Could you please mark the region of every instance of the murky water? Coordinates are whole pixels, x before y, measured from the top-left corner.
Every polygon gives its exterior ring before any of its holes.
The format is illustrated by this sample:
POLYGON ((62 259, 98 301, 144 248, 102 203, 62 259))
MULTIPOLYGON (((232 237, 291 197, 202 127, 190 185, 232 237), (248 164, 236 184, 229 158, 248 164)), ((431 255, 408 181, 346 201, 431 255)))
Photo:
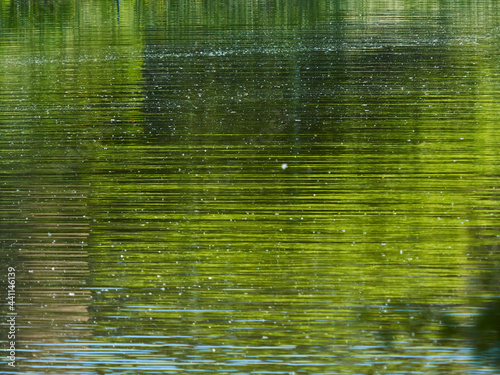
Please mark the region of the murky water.
POLYGON ((2 373, 46 374, 485 374, 500 372, 499 146, 500 8, 494 1, 372 1, 329 2, 275 1, 218 2, 212 1, 0 1, 0 139, 1 313, 2 373), (9 366, 8 279, 8 267, 15 267, 15 368, 9 366))

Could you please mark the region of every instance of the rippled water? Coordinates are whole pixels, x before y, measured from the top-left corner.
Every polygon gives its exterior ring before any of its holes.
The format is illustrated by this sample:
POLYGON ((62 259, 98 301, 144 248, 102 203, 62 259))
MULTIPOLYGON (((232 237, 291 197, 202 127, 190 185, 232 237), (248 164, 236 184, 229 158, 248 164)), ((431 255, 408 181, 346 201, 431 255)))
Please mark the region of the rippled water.
POLYGON ((30 1, 0 0, 0 133, 1 326, 2 372, 8 374, 189 374, 493 374, 500 371, 500 279, 498 182, 500 173, 498 121, 500 16, 497 2, 435 1, 350 2, 252 1, 243 2, 185 1, 30 1), (16 269, 16 368, 8 366, 9 341, 8 266, 16 269))

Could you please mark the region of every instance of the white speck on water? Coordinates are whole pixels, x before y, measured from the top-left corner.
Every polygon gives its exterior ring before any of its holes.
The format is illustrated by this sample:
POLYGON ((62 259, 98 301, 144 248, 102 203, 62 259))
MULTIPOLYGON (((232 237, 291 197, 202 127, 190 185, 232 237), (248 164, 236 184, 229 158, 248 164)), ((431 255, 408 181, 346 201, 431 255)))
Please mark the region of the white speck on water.
POLYGON ((287 163, 283 163, 281 166, 283 170, 286 170, 288 167, 287 163))

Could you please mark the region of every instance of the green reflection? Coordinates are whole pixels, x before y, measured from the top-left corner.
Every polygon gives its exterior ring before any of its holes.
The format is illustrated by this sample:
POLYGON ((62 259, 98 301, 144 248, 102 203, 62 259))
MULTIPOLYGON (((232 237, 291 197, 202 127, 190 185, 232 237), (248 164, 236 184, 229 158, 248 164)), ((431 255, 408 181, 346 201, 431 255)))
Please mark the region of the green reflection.
POLYGON ((58 365, 61 359, 86 373, 155 373, 159 368, 176 373, 195 371, 219 373, 376 373, 417 372, 476 373, 484 361, 495 366, 498 341, 497 264, 498 212, 495 192, 498 170, 496 39, 492 32, 499 22, 495 3, 482 1, 472 14, 468 3, 400 1, 388 8, 385 2, 301 2, 125 1, 115 2, 1 2, 0 55, 6 66, 0 73, 0 135, 3 177, 2 214, 6 249, 3 258, 20 269, 20 311, 24 324, 20 342, 28 346, 20 361, 27 371, 43 363, 48 373, 65 373, 58 365))

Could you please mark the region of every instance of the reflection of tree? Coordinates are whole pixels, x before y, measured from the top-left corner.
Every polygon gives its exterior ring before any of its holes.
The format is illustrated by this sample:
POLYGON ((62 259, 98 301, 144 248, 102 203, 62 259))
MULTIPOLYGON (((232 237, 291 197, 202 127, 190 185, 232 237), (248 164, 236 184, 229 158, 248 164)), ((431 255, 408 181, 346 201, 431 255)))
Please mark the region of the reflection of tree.
MULTIPOLYGON (((499 270, 498 245, 494 243, 469 247, 468 266, 475 271, 468 279, 469 285, 464 293, 469 296, 461 303, 445 305, 441 304, 415 304, 412 298, 408 298, 406 303, 389 303, 381 307, 365 307, 360 316, 363 321, 378 321, 383 324, 380 313, 381 310, 388 311, 391 316, 391 325, 378 332, 377 336, 384 342, 387 353, 403 352, 407 340, 426 340, 456 351, 467 349, 480 363, 500 368, 500 301, 498 297, 500 276, 499 270)), ((491 242, 491 236, 475 236, 477 242, 491 242)), ((449 364, 447 370, 452 372, 457 371, 462 367, 458 364, 453 365, 449 364)), ((488 212, 494 208, 482 208, 488 212)), ((481 229, 476 227, 474 233, 481 229)))
MULTIPOLYGON (((463 263, 463 246, 444 252, 444 248, 471 242, 475 237, 458 225, 453 217, 468 215, 471 186, 460 182, 459 175, 473 171, 470 154, 487 164, 488 156, 478 145, 465 149, 454 139, 461 135, 460 119, 468 124, 477 114, 473 100, 463 100, 482 70, 473 67, 464 79, 452 65, 463 60, 458 50, 442 48, 450 35, 437 26, 430 30, 416 18, 408 24, 398 23, 406 17, 383 17, 363 23, 330 2, 245 1, 231 6, 213 1, 122 2, 120 25, 108 2, 90 2, 66 11, 58 6, 23 8, 20 21, 55 29, 24 44, 24 54, 9 62, 10 74, 1 75, 1 85, 6 89, 0 105, 10 113, 24 113, 32 120, 3 127, 2 136, 14 136, 24 147, 10 146, 9 156, 16 161, 29 149, 32 159, 14 163, 8 187, 9 224, 16 222, 13 241, 30 234, 35 241, 26 263, 28 270, 49 260, 55 268, 35 271, 51 288, 26 292, 27 299, 52 306, 62 322, 87 318, 88 293, 66 297, 64 287, 88 280, 93 290, 90 314, 97 343, 120 342, 136 349, 146 342, 153 345, 141 354, 165 356, 188 369, 206 369, 203 364, 185 364, 193 359, 248 365, 247 358, 270 360, 277 353, 315 373, 323 371, 313 363, 330 361, 333 352, 351 372, 356 363, 345 355, 380 334, 395 357, 405 352, 412 337, 430 345, 419 352, 432 351, 435 340, 457 338, 482 352, 494 352, 497 329, 498 303, 487 303, 476 318, 462 319, 466 280, 456 276, 463 263), (60 271, 69 262, 36 250, 42 246, 79 258, 71 278, 60 271), (12 104, 20 86, 25 88, 28 105, 12 104), (82 28, 54 27, 60 21, 72 26, 72 14, 79 14, 82 28), (433 37, 417 45, 414 34, 425 29, 433 37), (28 189, 34 192, 19 211, 16 202, 28 189), (102 24, 105 37, 92 40, 93 28, 102 24), (73 253, 69 239, 89 242, 89 252, 80 242, 73 253), (447 294, 455 298, 448 305, 438 303, 447 294), (82 214, 91 213, 91 233, 82 214), (78 61, 71 75, 64 65, 78 61), (21 194, 15 191, 19 180, 25 180, 21 194), (24 226, 25 215, 35 224, 24 226), (447 186, 453 193, 440 195, 447 186), (336 343, 350 341, 340 349, 336 343)), ((469 130, 497 145, 497 137, 481 121, 469 130)), ((495 295, 498 276, 489 270, 478 283, 495 295)), ((283 362, 259 364, 257 369, 282 371, 283 362)), ((116 355, 126 363, 134 361, 136 352, 116 355)), ((492 244, 481 246, 477 253, 496 252, 492 244)), ((7 20, 13 28, 18 16, 7 20)))
MULTIPOLYGON (((333 306, 392 298, 403 301, 412 292, 410 306, 393 304, 389 317, 379 310, 375 319, 368 314, 360 326, 374 336, 381 332, 395 354, 405 350, 395 339, 413 334, 431 345, 440 331, 436 309, 451 312, 441 319, 448 329, 454 325, 448 316, 464 301, 459 296, 449 305, 436 305, 443 293, 456 294, 465 283, 457 280, 452 268, 461 264, 462 248, 441 256, 436 239, 454 245, 458 236, 464 244, 470 240, 465 230, 433 223, 436 217, 451 218, 446 205, 456 204, 459 217, 466 213, 468 188, 457 182, 458 167, 436 157, 440 152, 462 155, 455 143, 445 143, 432 116, 444 119, 454 114, 450 105, 461 103, 460 112, 467 121, 473 117, 473 104, 461 101, 463 91, 442 97, 448 86, 435 78, 436 69, 442 77, 453 72, 454 52, 427 45, 393 44, 389 31, 384 34, 383 43, 351 44, 348 37, 355 32, 338 20, 335 37, 318 46, 315 32, 326 31, 320 27, 272 31, 268 41, 264 32, 218 29, 204 31, 190 24, 178 30, 171 26, 171 11, 158 23, 169 25, 168 31, 151 30, 146 39, 144 71, 144 128, 149 143, 138 142, 121 150, 130 152, 125 159, 118 151, 112 163, 101 167, 113 171, 113 183, 103 179, 96 206, 103 223, 96 233, 95 243, 102 243, 104 263, 98 266, 101 284, 134 285, 96 299, 96 316, 101 326, 144 335, 155 327, 147 321, 151 317, 160 327, 172 321, 180 338, 160 350, 180 360, 201 354, 216 359, 227 358, 205 352, 207 346, 219 340, 260 344, 259 332, 268 332, 273 342, 296 342, 304 331, 314 331, 314 324, 296 311, 320 311, 315 317, 319 322, 329 311, 319 309, 321 297, 333 306), (284 327, 248 322, 259 318, 268 301, 275 301, 271 319, 284 327), (168 304, 193 308, 187 312, 145 312, 149 306, 168 304), (124 317, 134 314, 129 325, 102 312, 119 305, 124 317), (133 236, 119 236, 106 243, 103 233, 136 230, 133 236), (299 156, 282 175, 277 159, 299 156), (235 330, 228 321, 237 317, 244 322, 247 332, 235 330), (205 280, 211 274, 220 275, 223 269, 224 277, 215 287, 205 280), (318 296, 314 303, 297 303, 299 294, 318 296), (403 250, 426 258, 410 264, 410 256, 400 256, 403 250), (339 275, 339 283, 327 284, 320 275, 339 275), (377 279, 364 276, 365 271, 383 275, 389 268, 391 276, 377 279), (131 273, 131 265, 146 260, 142 273, 131 273), (443 179, 456 194, 442 198, 443 179), (121 252, 136 253, 147 243, 148 250, 138 259, 121 252), (161 298, 142 296, 144 288, 161 293, 161 298), (288 311, 295 311, 294 321, 287 327, 284 317, 288 311), (130 312, 126 307, 139 301, 142 308, 130 312), (113 264, 122 254, 131 264, 113 264), (327 285, 322 296, 315 286, 324 281, 327 285), (169 282, 164 281, 160 265, 169 271, 169 282), (380 243, 389 240, 381 261, 380 243), (119 206, 128 197, 138 205, 119 206), (225 309, 209 309, 216 299, 225 309), (259 272, 248 270, 242 265, 259 266, 259 272), (431 175, 437 178, 430 183, 422 179, 431 175), (250 297, 240 292, 245 289, 252 290, 250 297), (166 245, 156 247, 149 238, 166 245), (403 283, 413 276, 419 281, 403 283), (353 250, 348 246, 362 239, 353 250), (403 321, 395 330, 394 320, 403 321), (328 259, 328 266, 317 260, 328 259), (223 292, 230 285, 235 291, 223 292), (427 322, 433 329, 426 333, 427 322), (322 142, 314 142, 318 133, 322 142), (109 250, 111 244, 121 249, 109 250), (144 224, 148 229, 137 231, 144 224)), ((328 346, 305 340, 293 352, 318 354, 330 350, 328 346)), ((324 329, 358 343, 348 331, 324 329)), ((383 28, 363 31, 378 36, 383 28)), ((110 161, 109 152, 103 152, 103 159, 110 161)), ((123 143, 109 142, 119 150, 123 143)), ((344 316, 346 325, 354 323, 344 316)))
MULTIPOLYGON (((14 267, 16 271, 16 295, 17 329, 16 342, 18 350, 18 364, 22 369, 30 363, 46 364, 60 356, 66 356, 65 350, 60 348, 68 338, 85 341, 91 336, 87 324, 88 317, 87 308, 90 302, 85 283, 89 275, 87 260, 86 238, 89 230, 84 201, 86 197, 80 185, 69 185, 69 180, 57 174, 42 175, 49 170, 46 164, 27 157, 23 160, 15 162, 16 168, 8 174, 10 194, 2 195, 2 207, 15 207, 2 223, 5 243, 9 245, 4 247, 1 255, 3 272, 8 267, 14 267), (29 165, 38 165, 38 172, 24 174, 24 169, 29 165), (22 171, 17 175, 16 170, 22 171)), ((2 286, 6 291, 6 285, 2 276, 2 286)), ((7 337, 6 331, 2 328, 3 337, 7 337)), ((43 158, 51 158, 45 152, 43 158)), ((65 169, 60 163, 59 169, 65 169)))
MULTIPOLYGON (((2 161, 3 180, 1 197, 2 217, 1 227, 5 246, 0 256, 2 263, 2 290, 6 290, 4 281, 5 267, 12 266, 16 268, 17 279, 18 335, 16 339, 18 347, 18 364, 22 371, 36 368, 41 372, 59 373, 57 364, 62 362, 79 366, 78 359, 86 342, 92 338, 88 309, 91 297, 88 287, 90 276, 87 237, 90 233, 88 200, 91 195, 88 181, 82 181, 81 176, 86 174, 90 153, 103 130, 99 127, 103 118, 110 122, 109 108, 118 107, 112 115, 121 118, 123 113, 131 114, 134 101, 117 103, 117 98, 123 91, 113 90, 114 76, 127 85, 137 70, 137 65, 114 64, 112 59, 141 48, 119 46, 110 53, 110 42, 120 40, 112 23, 105 33, 107 39, 92 40, 93 27, 107 24, 109 6, 102 2, 96 3, 37 1, 2 1, 0 7, 0 46, 4 67, 0 73, 0 84, 2 88, 0 130, 3 154, 2 161), (82 22, 81 28, 75 25, 78 21, 82 22), (68 64, 75 68, 68 71, 68 64), (18 52, 10 53, 12 47, 18 52)), ((2 341, 7 337, 2 326, 2 341)), ((130 14, 121 21, 130 22, 130 14)))
MULTIPOLYGON (((317 48, 317 41, 312 37, 304 37, 298 32, 297 25, 308 25, 307 17, 313 15, 311 8, 305 13, 299 13, 296 7, 280 8, 275 20, 267 17, 271 14, 254 13, 255 9, 245 14, 248 3, 236 4, 230 9, 243 18, 222 16, 227 12, 213 12, 221 17, 215 25, 209 15, 216 4, 208 3, 207 13, 200 12, 197 22, 206 23, 206 28, 199 30, 196 24, 189 24, 190 17, 185 19, 188 23, 178 27, 152 31, 146 38, 151 41, 145 52, 146 61, 144 70, 145 98, 145 109, 150 130, 154 133, 182 134, 186 136, 199 133, 224 134, 247 134, 246 142, 250 143, 258 138, 272 140, 269 134, 287 134, 286 142, 295 144, 293 134, 317 133, 322 124, 311 124, 315 110, 309 103, 315 84, 319 83, 323 87, 329 86, 320 75, 316 77, 309 67, 310 59, 323 58, 322 53, 311 54, 311 48, 317 48), (242 28, 224 28, 225 22, 249 25, 242 28), (164 44, 154 43, 158 39, 170 41, 164 44)), ((164 22, 169 25, 179 22, 170 9, 166 14, 164 22)), ((341 43, 340 31, 334 43, 341 43)), ((278 5, 268 1, 269 6, 273 9, 278 5)), ((303 8, 303 3, 299 2, 299 8, 303 8)), ((329 15, 336 14, 330 9, 329 15)), ((331 77, 331 82, 339 78, 331 77)))

